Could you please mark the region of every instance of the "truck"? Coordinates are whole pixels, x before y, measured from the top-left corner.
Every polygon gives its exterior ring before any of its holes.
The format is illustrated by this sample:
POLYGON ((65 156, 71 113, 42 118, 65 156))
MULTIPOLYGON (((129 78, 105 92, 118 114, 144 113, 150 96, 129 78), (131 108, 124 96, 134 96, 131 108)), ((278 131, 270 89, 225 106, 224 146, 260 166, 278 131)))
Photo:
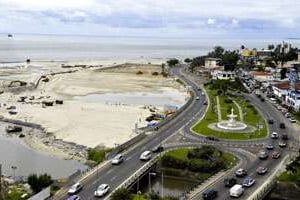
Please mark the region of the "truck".
POLYGON ((232 197, 236 197, 236 198, 240 197, 243 193, 244 191, 244 187, 243 189, 242 185, 237 184, 235 185, 234 186, 230 188, 230 196, 232 197))

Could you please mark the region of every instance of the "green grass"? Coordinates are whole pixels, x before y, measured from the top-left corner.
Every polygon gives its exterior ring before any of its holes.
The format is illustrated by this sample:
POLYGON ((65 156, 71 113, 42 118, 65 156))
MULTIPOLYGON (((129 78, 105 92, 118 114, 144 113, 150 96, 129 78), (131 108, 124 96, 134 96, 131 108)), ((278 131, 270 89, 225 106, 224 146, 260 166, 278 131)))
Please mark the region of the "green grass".
MULTIPOLYGON (((218 122, 217 110, 216 108, 215 96, 217 95, 216 90, 211 90, 207 87, 205 87, 210 100, 210 104, 207 112, 203 120, 195 124, 192 130, 201 135, 218 137, 219 138, 233 140, 246 140, 250 139, 263 138, 267 136, 267 124, 265 120, 261 117, 254 107, 252 108, 248 108, 249 103, 245 101, 242 97, 234 98, 234 99, 241 107, 243 111, 247 113, 244 117, 244 123, 257 127, 258 122, 263 122, 263 128, 255 131, 251 133, 236 133, 224 132, 213 130, 208 127, 209 124, 218 122)), ((225 97, 220 97, 220 106, 224 108, 221 110, 227 110, 231 108, 229 104, 224 103, 225 97)), ((238 110, 235 104, 234 106, 235 114, 238 114, 238 110)), ((227 115, 222 112, 222 116, 227 115)))
POLYGON ((96 162, 97 163, 101 163, 105 158, 106 153, 110 151, 112 149, 103 149, 99 148, 101 149, 93 148, 95 149, 88 149, 88 160, 91 160, 96 162))
POLYGON ((291 174, 287 172, 284 172, 278 176, 277 179, 278 180, 284 182, 295 182, 300 178, 300 174, 299 173, 297 174, 291 174))
POLYGON ((221 111, 222 120, 227 120, 228 118, 228 116, 227 115, 231 113, 231 109, 233 108, 234 110, 234 114, 238 116, 237 117, 236 119, 240 120, 238 119, 240 119, 239 115, 239 111, 237 106, 232 102, 233 103, 226 103, 226 100, 229 100, 229 98, 225 96, 219 96, 219 100, 221 111))
POLYGON ((7 195, 5 199, 9 200, 13 200, 28 199, 26 198, 21 198, 21 196, 25 193, 19 189, 15 187, 13 188, 12 188, 11 192, 8 194, 7 195))
POLYGON ((233 154, 227 152, 223 152, 223 155, 221 155, 225 158, 226 162, 227 169, 231 168, 236 165, 236 164, 238 160, 233 154))
POLYGON ((167 156, 170 156, 175 158, 178 159, 182 160, 187 159, 187 155, 190 150, 191 149, 185 148, 181 148, 183 149, 178 149, 170 151, 164 154, 167 156))
POLYGON ((132 200, 148 200, 148 198, 147 198, 143 195, 133 195, 133 196, 132 200))

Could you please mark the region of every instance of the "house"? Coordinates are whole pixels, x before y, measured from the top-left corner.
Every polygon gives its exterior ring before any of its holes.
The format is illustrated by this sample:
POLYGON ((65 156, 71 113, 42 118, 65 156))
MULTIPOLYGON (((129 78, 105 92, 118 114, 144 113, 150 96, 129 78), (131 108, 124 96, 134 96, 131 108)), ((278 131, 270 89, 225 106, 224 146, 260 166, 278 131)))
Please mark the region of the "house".
POLYGON ((257 51, 257 58, 260 60, 264 60, 270 58, 271 58, 272 54, 272 50, 267 50, 264 49, 257 51))
POLYGON ((228 71, 218 70, 214 70, 211 72, 212 78, 212 79, 219 80, 227 80, 234 79, 236 77, 236 73, 233 71, 228 71))
POLYGON ((251 71, 250 74, 253 79, 259 82, 271 81, 275 78, 274 77, 272 72, 258 71, 251 71))
POLYGON ((211 69, 219 67, 219 62, 220 64, 221 59, 217 58, 206 58, 205 61, 205 66, 203 67, 208 68, 210 68, 211 69))
POLYGON ((298 87, 299 90, 289 89, 287 94, 285 102, 288 106, 292 107, 295 111, 299 111, 300 106, 300 87, 298 87))
POLYGON ((290 83, 289 81, 285 81, 283 82, 278 82, 274 83, 271 87, 272 87, 273 93, 277 99, 282 100, 280 101, 285 102, 286 98, 287 94, 288 96, 288 91, 290 88, 290 83))

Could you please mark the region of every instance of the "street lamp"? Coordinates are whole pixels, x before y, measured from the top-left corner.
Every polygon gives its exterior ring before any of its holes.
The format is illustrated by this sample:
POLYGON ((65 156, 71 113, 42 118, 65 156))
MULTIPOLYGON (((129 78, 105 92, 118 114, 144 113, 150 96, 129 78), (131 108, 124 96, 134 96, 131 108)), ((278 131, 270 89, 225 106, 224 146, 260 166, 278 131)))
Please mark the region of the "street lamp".
POLYGON ((152 190, 151 181, 151 176, 156 176, 156 173, 152 172, 149 172, 148 176, 149 182, 149 192, 150 194, 152 190))
POLYGON ((15 166, 11 166, 11 168, 13 171, 13 177, 15 177, 15 170, 18 168, 15 166))

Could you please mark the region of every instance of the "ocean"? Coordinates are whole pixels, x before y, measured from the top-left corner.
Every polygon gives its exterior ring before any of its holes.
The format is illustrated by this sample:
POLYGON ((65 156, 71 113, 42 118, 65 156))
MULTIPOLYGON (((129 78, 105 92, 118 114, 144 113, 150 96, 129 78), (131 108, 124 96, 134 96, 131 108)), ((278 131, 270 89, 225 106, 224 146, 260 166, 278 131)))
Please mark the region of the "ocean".
POLYGON ((27 59, 34 61, 56 61, 60 62, 69 61, 111 61, 120 59, 127 60, 141 60, 158 61, 170 58, 178 58, 183 59, 187 57, 191 58, 196 56, 203 55, 212 50, 215 45, 220 45, 227 49, 238 49, 242 44, 249 48, 266 48, 268 44, 275 44, 280 43, 284 40, 290 42, 296 46, 300 47, 300 40, 294 39, 218 39, 194 37, 195 38, 168 38, 146 37, 125 37, 95 36, 49 35, 14 34, 13 37, 7 37, 7 34, 0 34, 0 63, 14 63, 23 62, 27 59))

